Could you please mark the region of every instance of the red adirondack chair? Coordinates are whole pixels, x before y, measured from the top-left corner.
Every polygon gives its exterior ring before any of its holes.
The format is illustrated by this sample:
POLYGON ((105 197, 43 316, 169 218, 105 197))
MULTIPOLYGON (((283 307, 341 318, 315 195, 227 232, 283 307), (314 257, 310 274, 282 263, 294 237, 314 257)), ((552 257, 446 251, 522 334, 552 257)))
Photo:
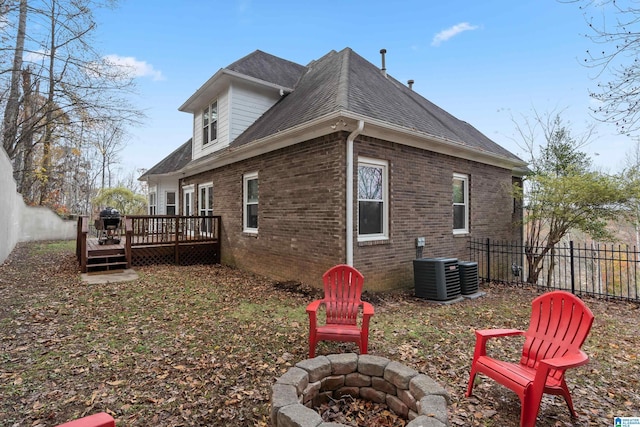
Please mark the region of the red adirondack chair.
POLYGON ((101 412, 65 423, 58 426, 59 427, 115 427, 115 422, 114 418, 105 412, 101 412))
POLYGON ((573 417, 577 416, 571 398, 564 376, 566 369, 588 364, 588 356, 580 349, 590 330, 594 317, 590 309, 577 297, 570 293, 562 291, 552 291, 533 299, 530 323, 527 331, 511 329, 476 330, 476 343, 466 397, 471 396, 476 374, 480 373, 484 374, 517 393, 521 402, 521 427, 534 427, 543 393, 563 396, 573 417), (491 338, 524 334, 525 340, 520 361, 516 363, 503 362, 486 355, 486 343, 491 338))
POLYGON ((306 309, 309 316, 310 325, 309 344, 309 358, 315 357, 316 344, 320 341, 333 341, 354 342, 359 346, 360 354, 367 354, 369 326, 370 319, 374 312, 373 306, 366 302, 361 301, 361 296, 364 280, 363 275, 353 267, 342 264, 333 267, 323 274, 324 289, 324 298, 310 303, 306 309), (324 325, 318 325, 318 309, 323 304, 326 312, 326 321, 324 325), (358 326, 358 315, 362 307, 362 322, 358 326))

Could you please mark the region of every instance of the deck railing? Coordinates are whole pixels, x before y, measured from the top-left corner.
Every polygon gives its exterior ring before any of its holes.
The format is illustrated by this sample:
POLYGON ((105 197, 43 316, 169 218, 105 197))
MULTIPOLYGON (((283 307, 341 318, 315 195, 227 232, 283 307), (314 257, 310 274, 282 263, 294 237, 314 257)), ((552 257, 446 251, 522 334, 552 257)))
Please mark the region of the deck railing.
POLYGON ((127 219, 131 221, 132 246, 147 245, 153 245, 171 242, 186 242, 210 241, 219 239, 220 229, 220 216, 175 216, 127 215, 127 219))
MULTIPOLYGON (((158 263, 172 262, 178 264, 207 262, 220 262, 220 246, 221 216, 172 216, 128 215, 123 217, 116 233, 123 237, 128 265, 148 265, 158 263)), ((87 260, 87 239, 98 232, 92 229, 88 216, 78 218, 78 227, 76 247, 76 254, 81 267, 85 272, 87 260)))

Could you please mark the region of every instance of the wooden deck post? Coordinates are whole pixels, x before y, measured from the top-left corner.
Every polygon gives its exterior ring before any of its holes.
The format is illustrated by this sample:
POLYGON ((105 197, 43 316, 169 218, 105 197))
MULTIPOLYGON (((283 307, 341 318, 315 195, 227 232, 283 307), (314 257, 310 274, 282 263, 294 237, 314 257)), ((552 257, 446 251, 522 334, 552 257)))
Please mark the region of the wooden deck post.
POLYGON ((131 269, 132 257, 132 248, 131 250, 133 235, 133 228, 132 223, 133 225, 132 219, 128 217, 125 217, 125 253, 127 265, 127 269, 131 269))
POLYGON ((78 221, 77 242, 76 251, 80 265, 81 270, 82 274, 87 272, 87 237, 89 229, 88 220, 88 216, 81 216, 78 221))
POLYGON ((180 252, 179 241, 180 243, 179 236, 179 228, 178 230, 179 223, 178 218, 177 216, 173 218, 174 223, 173 225, 174 235, 175 247, 174 245, 175 257, 175 265, 180 265, 180 252))

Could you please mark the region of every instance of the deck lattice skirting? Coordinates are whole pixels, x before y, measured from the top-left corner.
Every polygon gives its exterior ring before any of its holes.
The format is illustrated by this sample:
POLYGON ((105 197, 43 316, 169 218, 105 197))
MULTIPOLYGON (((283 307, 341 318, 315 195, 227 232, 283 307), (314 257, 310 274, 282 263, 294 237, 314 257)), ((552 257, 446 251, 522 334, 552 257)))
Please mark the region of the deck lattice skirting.
POLYGON ((349 353, 321 356, 301 361, 279 378, 272 387, 271 404, 271 424, 278 427, 329 426, 336 427, 344 424, 325 423, 314 409, 331 398, 336 399, 348 395, 379 403, 385 403, 399 416, 411 421, 406 427, 441 427, 449 425, 447 408, 450 398, 446 390, 427 375, 422 374, 400 363, 378 356, 349 353))

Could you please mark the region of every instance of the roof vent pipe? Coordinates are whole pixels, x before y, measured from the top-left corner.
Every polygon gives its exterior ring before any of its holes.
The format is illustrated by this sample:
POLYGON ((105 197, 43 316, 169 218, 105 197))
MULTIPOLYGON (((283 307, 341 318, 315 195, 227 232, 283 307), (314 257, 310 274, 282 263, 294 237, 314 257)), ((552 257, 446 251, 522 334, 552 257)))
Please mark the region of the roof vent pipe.
POLYGON ((413 79, 409 79, 407 83, 410 90, 412 90, 412 87, 414 83, 414 80, 413 79))
POLYGON ((384 48, 380 50, 380 52, 382 59, 382 67, 381 69, 382 73, 385 77, 387 76, 385 62, 385 55, 387 51, 384 48))

